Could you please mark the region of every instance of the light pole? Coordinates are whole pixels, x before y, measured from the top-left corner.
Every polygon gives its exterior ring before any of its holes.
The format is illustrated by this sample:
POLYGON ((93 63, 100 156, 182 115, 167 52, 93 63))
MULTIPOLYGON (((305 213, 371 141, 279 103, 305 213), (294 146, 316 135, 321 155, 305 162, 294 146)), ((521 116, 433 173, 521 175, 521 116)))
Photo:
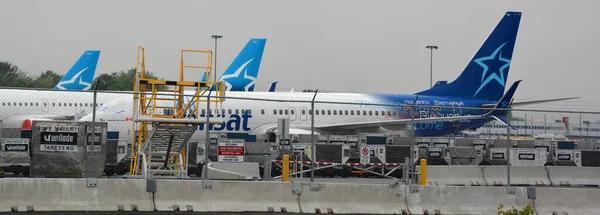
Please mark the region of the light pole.
POLYGON ((211 37, 215 40, 214 43, 215 49, 214 47, 215 52, 214 63, 214 68, 213 72, 214 74, 213 81, 216 82, 216 78, 217 74, 216 75, 217 69, 217 40, 222 38, 224 36, 218 35, 212 35, 211 37))
POLYGON ((429 45, 424 48, 430 49, 430 89, 432 86, 432 57, 433 49, 438 49, 438 46, 433 45, 429 45))

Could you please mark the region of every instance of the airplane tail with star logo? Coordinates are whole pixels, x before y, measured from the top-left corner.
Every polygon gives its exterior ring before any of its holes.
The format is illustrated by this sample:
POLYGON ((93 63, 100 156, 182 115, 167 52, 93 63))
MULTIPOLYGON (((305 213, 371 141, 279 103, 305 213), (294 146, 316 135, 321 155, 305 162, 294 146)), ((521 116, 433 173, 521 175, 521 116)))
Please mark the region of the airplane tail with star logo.
MULTIPOLYGON (((243 49, 239 53, 229 66, 221 75, 217 81, 225 81, 228 91, 253 91, 255 86, 255 81, 257 78, 266 42, 266 38, 252 38, 247 43, 243 49)), ((203 75, 202 80, 206 80, 206 75, 203 75)))
POLYGON ((100 53, 100 50, 86 50, 69 70, 64 74, 62 78, 53 89, 58 90, 90 90, 94 77, 100 53))
POLYGON ((458 78, 452 82, 440 81, 430 89, 415 94, 421 95, 459 97, 473 98, 497 101, 503 97, 514 48, 521 17, 521 12, 506 12, 501 20, 483 44, 458 78))

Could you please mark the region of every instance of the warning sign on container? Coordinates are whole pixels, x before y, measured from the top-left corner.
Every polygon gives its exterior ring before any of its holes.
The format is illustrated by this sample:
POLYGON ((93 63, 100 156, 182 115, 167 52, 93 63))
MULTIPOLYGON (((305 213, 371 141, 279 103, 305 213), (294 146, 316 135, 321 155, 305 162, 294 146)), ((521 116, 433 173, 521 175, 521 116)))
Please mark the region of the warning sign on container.
POLYGON ((367 147, 363 147, 361 148, 360 161, 362 165, 370 163, 370 149, 367 147))
POLYGON ((218 148, 218 161, 221 162, 244 162, 244 155, 245 151, 244 146, 245 141, 242 139, 230 139, 222 140, 224 139, 220 140, 219 139, 218 148))

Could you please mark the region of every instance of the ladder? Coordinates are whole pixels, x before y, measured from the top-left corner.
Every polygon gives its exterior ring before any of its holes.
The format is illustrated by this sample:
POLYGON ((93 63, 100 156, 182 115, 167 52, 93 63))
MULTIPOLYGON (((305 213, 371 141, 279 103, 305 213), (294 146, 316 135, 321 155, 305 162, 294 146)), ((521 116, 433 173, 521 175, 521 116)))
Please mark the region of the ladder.
POLYGON ((184 148, 188 148, 188 141, 197 128, 197 126, 182 124, 173 124, 157 123, 153 125, 153 129, 150 133, 149 137, 143 144, 141 149, 145 156, 145 172, 141 173, 144 178, 160 176, 175 176, 178 178, 183 178, 187 176, 187 166, 186 159, 181 152, 182 152, 184 148))

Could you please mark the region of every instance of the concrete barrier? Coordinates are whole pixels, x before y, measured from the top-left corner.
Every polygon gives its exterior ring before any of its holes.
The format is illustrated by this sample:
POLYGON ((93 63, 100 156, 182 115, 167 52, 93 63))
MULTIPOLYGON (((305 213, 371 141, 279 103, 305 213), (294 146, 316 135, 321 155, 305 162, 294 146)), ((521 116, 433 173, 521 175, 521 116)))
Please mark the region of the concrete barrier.
POLYGON ((519 209, 528 203, 526 192, 526 188, 520 187, 513 187, 515 194, 508 194, 508 188, 504 187, 468 187, 460 186, 456 187, 450 186, 417 186, 412 188, 419 190, 416 192, 409 192, 407 196, 409 209, 412 214, 497 214, 497 209, 501 203, 506 208, 510 208, 514 206, 519 209))
POLYGON ((405 201, 406 186, 397 184, 393 186, 386 184, 353 184, 331 183, 320 183, 312 186, 317 189, 312 191, 310 185, 306 184, 302 187, 302 192, 299 198, 299 205, 303 213, 327 213, 344 214, 348 213, 355 214, 398 214, 407 213, 405 201))
MULTIPOLYGON (((535 186, 544 185, 548 186, 551 185, 550 181, 548 178, 548 174, 544 166, 511 166, 510 169, 511 179, 510 177, 511 185, 526 185, 535 186)), ((507 184, 507 171, 506 166, 483 166, 483 175, 486 181, 489 186, 499 186, 507 184)))
POLYGON ((266 212, 270 211, 281 212, 299 212, 298 201, 298 196, 292 193, 292 183, 255 181, 251 182, 237 181, 208 181, 204 182, 199 180, 174 180, 162 179, 156 180, 157 188, 155 195, 156 210, 161 211, 187 211, 210 212, 266 212))
POLYGON ((565 166, 548 166, 547 169, 548 174, 553 186, 600 186, 600 168, 596 167, 587 167, 565 166))
POLYGON ((534 202, 538 213, 539 214, 600 214, 600 206, 598 203, 598 199, 600 199, 600 189, 570 188, 540 187, 542 188, 535 188, 537 197, 534 202))
POLYGON ((333 213, 339 214, 352 213, 387 214, 496 214, 498 206, 502 204, 507 209, 513 206, 520 209, 532 202, 539 214, 600 214, 600 206, 596 203, 600 196, 600 188, 533 187, 535 198, 530 195, 526 187, 463 186, 407 186, 400 184, 362 184, 322 183, 312 184, 296 182, 234 181, 212 181, 156 179, 156 190, 144 179, 98 179, 96 187, 88 187, 86 179, 47 179, 25 178, 6 178, 0 180, 0 212, 15 211, 113 211, 124 210, 151 211, 155 208, 159 211, 245 212, 278 212, 333 213))
POLYGON ((135 210, 140 211, 151 211, 153 210, 151 193, 146 192, 146 180, 124 179, 117 180, 113 179, 97 179, 97 187, 87 187, 86 179, 14 178, 5 178, 0 181, 0 212, 15 211, 116 211, 120 210, 131 211, 135 210))
POLYGON ((487 184, 483 176, 483 171, 480 166, 472 165, 457 166, 427 166, 427 185, 448 185, 471 186, 483 186, 487 185, 487 184))

